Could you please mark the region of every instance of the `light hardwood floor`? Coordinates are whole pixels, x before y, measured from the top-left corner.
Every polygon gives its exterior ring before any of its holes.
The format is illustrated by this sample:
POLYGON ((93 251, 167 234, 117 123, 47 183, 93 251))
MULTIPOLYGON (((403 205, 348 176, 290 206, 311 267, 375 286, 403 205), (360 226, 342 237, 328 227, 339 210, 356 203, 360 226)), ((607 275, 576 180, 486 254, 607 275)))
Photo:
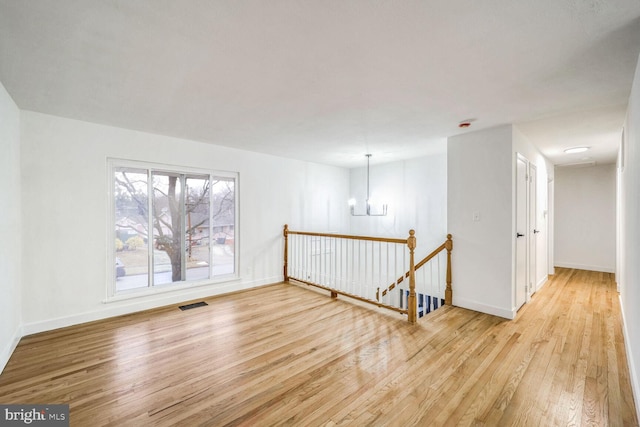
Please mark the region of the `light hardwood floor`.
POLYGON ((174 306, 24 337, 0 378, 0 403, 70 403, 71 426, 224 425, 313 425, 437 426, 441 425, 534 426, 561 425, 637 425, 624 347, 618 298, 611 274, 559 269, 553 279, 524 306, 514 322, 458 308, 444 307, 412 326, 399 315, 352 304, 296 285, 280 284, 207 300, 208 306, 182 312, 174 306))

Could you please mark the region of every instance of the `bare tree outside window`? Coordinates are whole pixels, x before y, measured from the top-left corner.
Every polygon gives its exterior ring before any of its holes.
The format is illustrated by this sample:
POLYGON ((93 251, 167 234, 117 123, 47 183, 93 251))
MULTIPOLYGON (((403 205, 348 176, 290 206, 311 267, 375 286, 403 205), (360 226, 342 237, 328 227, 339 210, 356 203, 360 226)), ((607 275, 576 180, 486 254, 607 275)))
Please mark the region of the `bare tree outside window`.
POLYGON ((183 281, 205 280, 217 275, 233 273, 235 224, 235 179, 202 174, 192 174, 129 168, 114 168, 114 192, 116 243, 116 264, 120 263, 122 272, 116 272, 117 288, 130 289, 183 281), (149 270, 153 271, 153 280, 149 283, 149 270), (153 256, 148 256, 151 248, 153 256))

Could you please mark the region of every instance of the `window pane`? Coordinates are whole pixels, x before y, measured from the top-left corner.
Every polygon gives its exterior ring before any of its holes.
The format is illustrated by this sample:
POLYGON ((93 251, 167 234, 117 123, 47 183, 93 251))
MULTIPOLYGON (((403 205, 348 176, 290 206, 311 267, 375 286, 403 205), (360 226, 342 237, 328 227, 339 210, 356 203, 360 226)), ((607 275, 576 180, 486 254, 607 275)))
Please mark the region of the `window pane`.
POLYGON ((186 264, 187 269, 186 274, 186 280, 203 280, 209 278, 210 247, 210 184, 208 175, 202 176, 188 176, 186 179, 185 206, 186 216, 185 221, 187 257, 186 264))
POLYGON ((148 195, 147 174, 145 170, 126 168, 116 168, 114 174, 115 238, 115 247, 116 291, 139 288, 148 286, 148 195))
POLYGON ((199 170, 181 170, 169 165, 159 170, 138 162, 124 161, 119 165, 112 165, 114 188, 113 200, 114 208, 114 221, 108 229, 115 229, 114 267, 115 271, 115 293, 139 290, 154 286, 166 286, 178 282, 206 282, 211 279, 235 277, 237 261, 235 255, 236 177, 232 175, 221 177, 199 170))
POLYGON ((233 274, 235 269, 234 249, 235 241, 235 180, 232 178, 215 177, 211 187, 212 206, 213 210, 211 217, 212 217, 213 246, 212 245, 213 257, 213 272, 214 276, 219 276, 233 274))
POLYGON ((182 237, 184 233, 183 206, 182 195, 183 175, 164 172, 152 172, 153 192, 153 210, 152 214, 154 245, 153 263, 154 285, 169 283, 184 280, 183 261, 184 246, 182 237))

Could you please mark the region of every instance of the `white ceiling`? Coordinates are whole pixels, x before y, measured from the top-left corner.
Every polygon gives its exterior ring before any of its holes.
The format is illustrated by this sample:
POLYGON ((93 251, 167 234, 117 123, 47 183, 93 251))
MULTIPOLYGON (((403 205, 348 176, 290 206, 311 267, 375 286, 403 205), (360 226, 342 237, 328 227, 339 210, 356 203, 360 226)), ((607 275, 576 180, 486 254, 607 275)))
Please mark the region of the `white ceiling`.
POLYGON ((560 149, 583 144, 593 147, 585 156, 601 162, 614 162, 640 46, 640 1, 636 0, 428 0, 269 0, 135 0, 0 0, 0 80, 21 109, 345 167, 363 166, 365 153, 373 153, 372 163, 402 159, 428 153, 447 137, 461 132, 457 125, 464 119, 476 119, 467 132, 513 122, 556 164, 572 161, 560 149))

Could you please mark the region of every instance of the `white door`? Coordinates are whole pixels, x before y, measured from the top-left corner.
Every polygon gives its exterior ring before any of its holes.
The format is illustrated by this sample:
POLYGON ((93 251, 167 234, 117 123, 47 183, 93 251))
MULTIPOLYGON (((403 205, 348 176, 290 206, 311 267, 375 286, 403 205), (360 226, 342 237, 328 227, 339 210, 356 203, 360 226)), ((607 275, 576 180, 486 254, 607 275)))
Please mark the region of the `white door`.
POLYGON ((527 218, 527 177, 528 161, 518 153, 517 157, 516 180, 516 234, 514 237, 516 240, 516 261, 515 284, 515 307, 517 311, 526 301, 527 297, 527 283, 528 279, 527 264, 527 237, 528 233, 527 218))
POLYGON ((536 290, 537 280, 536 276, 537 272, 537 248, 539 232, 537 216, 537 169, 534 164, 530 164, 529 167, 529 247, 528 286, 527 295, 529 299, 536 290))

